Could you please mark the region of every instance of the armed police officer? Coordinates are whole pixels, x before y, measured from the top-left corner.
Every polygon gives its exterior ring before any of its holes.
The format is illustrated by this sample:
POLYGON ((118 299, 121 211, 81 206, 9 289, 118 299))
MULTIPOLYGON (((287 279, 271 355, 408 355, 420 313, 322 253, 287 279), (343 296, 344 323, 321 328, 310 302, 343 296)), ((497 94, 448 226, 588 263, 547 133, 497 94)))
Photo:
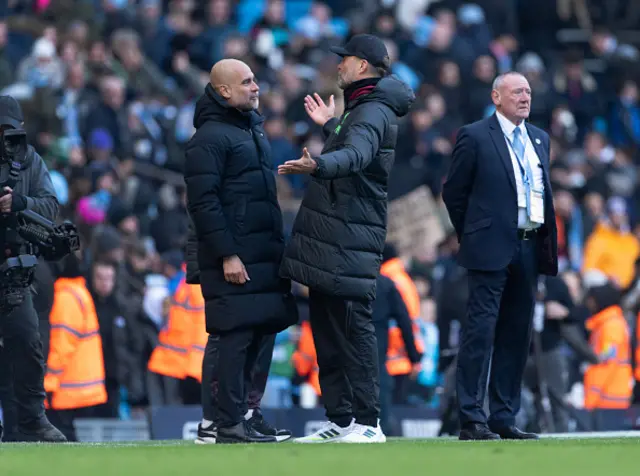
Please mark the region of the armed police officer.
MULTIPOLYGON (((45 415, 45 400, 44 379, 45 367, 37 316, 29 287, 10 286, 9 279, 3 274, 0 285, 0 333, 3 345, 0 354, 0 397, 6 420, 14 420, 13 428, 8 428, 4 440, 57 442, 66 441, 65 437, 50 423, 45 415), (13 299, 13 305, 7 306, 8 298, 13 299)), ((33 148, 26 143, 26 134, 23 128, 23 115, 19 103, 11 96, 0 96, 0 253, 0 270, 6 269, 5 263, 11 258, 23 254, 24 241, 16 231, 17 213, 30 210, 55 223, 59 206, 49 173, 43 160, 33 148)))

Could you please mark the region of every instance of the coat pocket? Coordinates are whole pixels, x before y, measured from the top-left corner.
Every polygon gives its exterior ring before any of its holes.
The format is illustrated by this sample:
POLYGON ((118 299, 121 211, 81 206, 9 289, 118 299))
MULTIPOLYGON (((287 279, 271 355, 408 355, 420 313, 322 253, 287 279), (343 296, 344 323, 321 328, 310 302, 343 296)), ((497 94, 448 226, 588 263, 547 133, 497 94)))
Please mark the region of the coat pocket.
POLYGON ((469 234, 477 231, 484 228, 488 228, 492 222, 492 217, 487 217, 476 221, 466 226, 464 230, 464 234, 469 234))

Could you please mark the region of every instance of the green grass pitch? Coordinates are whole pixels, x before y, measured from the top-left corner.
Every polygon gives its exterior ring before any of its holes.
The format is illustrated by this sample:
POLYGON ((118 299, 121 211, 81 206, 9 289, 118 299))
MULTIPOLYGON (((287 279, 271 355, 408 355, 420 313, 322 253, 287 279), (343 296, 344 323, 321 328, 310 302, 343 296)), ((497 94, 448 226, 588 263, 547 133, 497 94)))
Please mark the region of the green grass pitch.
POLYGON ((387 444, 357 445, 336 444, 302 445, 283 443, 272 445, 196 445, 192 442, 164 441, 134 443, 45 445, 41 444, 0 444, 0 474, 8 476, 36 475, 51 476, 141 476, 188 475, 323 476, 361 475, 410 476, 459 476, 547 476, 640 475, 640 438, 600 439, 547 439, 523 442, 460 442, 448 439, 430 440, 390 440, 387 444))

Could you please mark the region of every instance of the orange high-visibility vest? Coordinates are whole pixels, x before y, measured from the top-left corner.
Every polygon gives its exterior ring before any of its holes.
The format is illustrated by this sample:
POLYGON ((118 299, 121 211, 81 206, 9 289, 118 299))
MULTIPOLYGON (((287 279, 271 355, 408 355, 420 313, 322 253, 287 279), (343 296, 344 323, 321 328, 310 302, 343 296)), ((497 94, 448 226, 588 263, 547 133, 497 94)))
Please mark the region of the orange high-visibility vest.
POLYGON ((188 306, 188 312, 190 313, 192 330, 191 335, 187 369, 186 373, 188 377, 192 377, 200 382, 202 381, 202 366, 205 348, 208 338, 208 334, 206 330, 205 309, 205 302, 200 285, 186 285, 189 287, 188 306))
POLYGON ((640 382, 640 311, 637 316, 636 331, 636 338, 635 359, 635 380, 640 382))
MULTIPOLYGON (((409 315, 414 322, 413 326, 414 338, 417 349, 420 353, 424 352, 423 344, 419 338, 417 338, 419 330, 416 321, 420 316, 420 297, 414 282, 406 271, 402 262, 399 258, 393 258, 384 263, 381 267, 381 274, 391 279, 396 286, 407 308, 409 315)), ((390 326, 389 333, 389 343, 387 353, 387 372, 392 376, 409 374, 412 369, 412 364, 408 358, 401 332, 397 326, 390 326)))
POLYGON ((292 361, 298 374, 302 376, 307 376, 307 381, 314 389, 317 395, 321 396, 321 390, 319 382, 319 371, 316 352, 311 327, 309 321, 304 321, 301 326, 301 332, 298 344, 297 349, 292 356, 292 361))
POLYGON ((201 352, 194 345, 200 346, 202 339, 199 335, 195 342, 194 328, 200 320, 204 322, 204 301, 199 285, 188 285, 184 277, 180 282, 172 300, 166 326, 159 332, 158 343, 151 356, 148 363, 148 369, 154 373, 178 379, 184 379, 189 376, 201 379, 201 368, 204 345, 201 352), (200 371, 192 370, 199 356, 200 371), (191 362, 192 352, 194 363, 191 362))
MULTIPOLYGON (((102 404, 107 401, 102 345, 99 329, 99 324, 93 300, 86 286, 85 278, 58 278, 54 284, 54 300, 50 316, 50 346, 44 383, 45 391, 52 394, 50 408, 57 410, 77 409, 102 404)), ((44 405, 49 409, 49 401, 44 405)))
POLYGON ((587 320, 586 327, 591 333, 590 344, 597 355, 607 359, 605 362, 590 366, 585 373, 584 379, 585 399, 585 408, 589 410, 596 409, 624 409, 629 408, 632 394, 632 377, 629 328, 622 310, 619 306, 610 306, 587 320))

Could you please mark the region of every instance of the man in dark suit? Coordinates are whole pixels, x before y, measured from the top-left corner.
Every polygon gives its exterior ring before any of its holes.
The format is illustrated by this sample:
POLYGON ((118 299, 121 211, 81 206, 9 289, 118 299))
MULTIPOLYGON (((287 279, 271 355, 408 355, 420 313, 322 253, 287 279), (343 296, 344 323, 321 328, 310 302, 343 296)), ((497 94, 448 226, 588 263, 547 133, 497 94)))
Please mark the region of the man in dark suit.
POLYGON ((497 112, 487 119, 462 127, 458 135, 447 180, 443 190, 443 198, 460 243, 458 262, 468 270, 469 302, 457 364, 457 391, 462 440, 513 439, 536 439, 537 435, 522 432, 515 425, 515 417, 520 407, 521 382, 530 344, 535 292, 538 274, 557 275, 557 235, 549 174, 550 140, 545 132, 524 122, 529 115, 531 102, 531 89, 526 79, 518 73, 507 73, 495 78, 491 95, 497 112), (489 374, 489 416, 488 420, 483 408, 489 374))

